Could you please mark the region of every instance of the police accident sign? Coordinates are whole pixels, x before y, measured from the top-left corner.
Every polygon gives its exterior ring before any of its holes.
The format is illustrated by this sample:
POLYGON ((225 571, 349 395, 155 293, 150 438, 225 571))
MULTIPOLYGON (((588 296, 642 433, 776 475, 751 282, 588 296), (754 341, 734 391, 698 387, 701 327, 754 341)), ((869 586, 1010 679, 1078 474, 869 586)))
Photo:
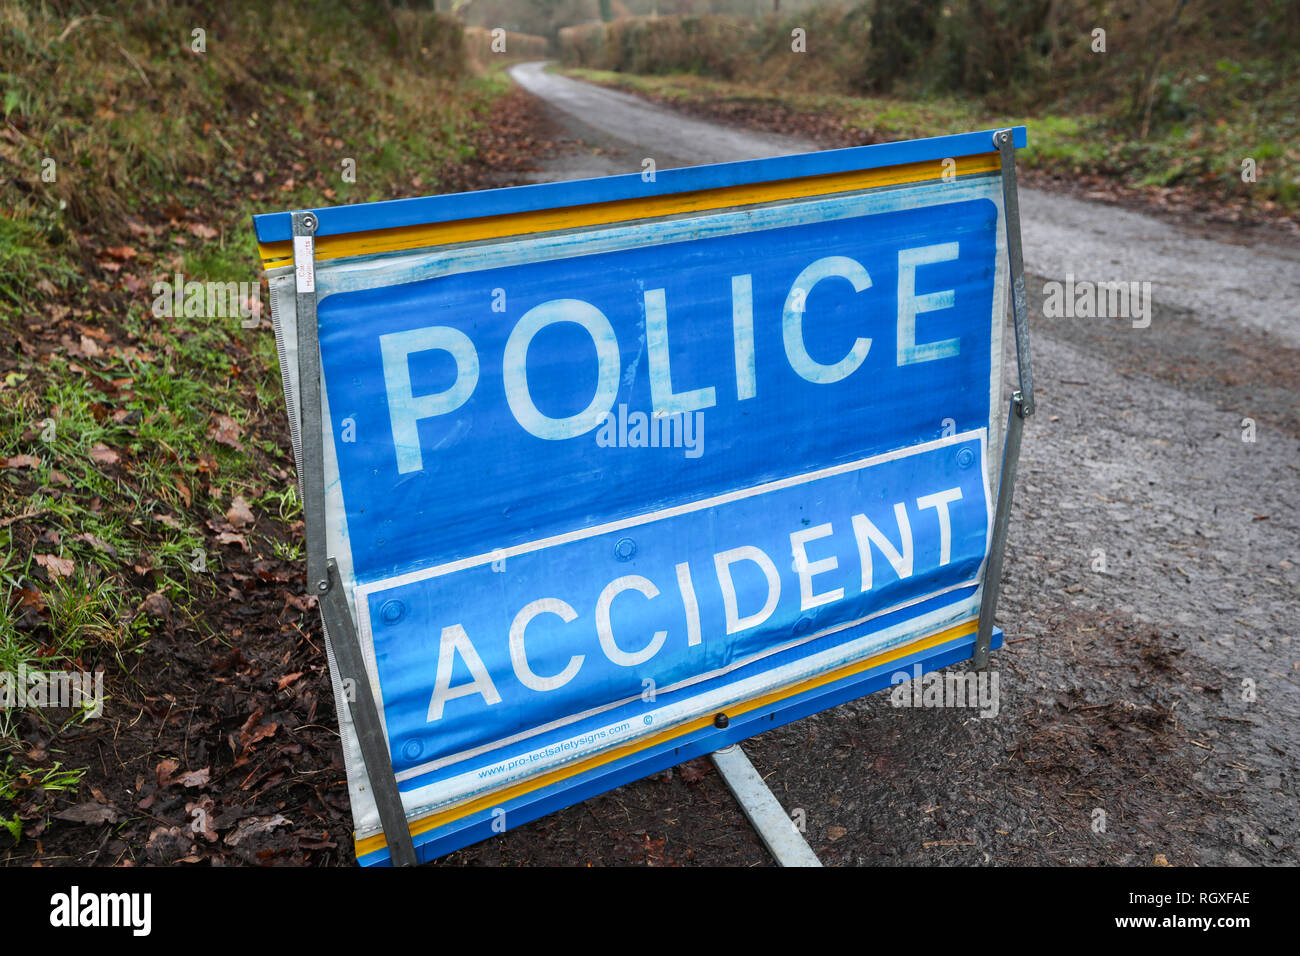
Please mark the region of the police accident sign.
MULTIPOLYGON (((914 664, 928 670, 971 657, 997 489, 1007 265, 999 157, 988 132, 803 155, 602 179, 317 210, 314 283, 318 306, 327 545, 345 585, 409 826, 426 859, 635 778, 878 688, 914 664)), ((288 213, 257 217, 291 412, 296 422, 295 283, 288 213)), ((353 733, 343 727, 360 862, 388 858, 353 733)))

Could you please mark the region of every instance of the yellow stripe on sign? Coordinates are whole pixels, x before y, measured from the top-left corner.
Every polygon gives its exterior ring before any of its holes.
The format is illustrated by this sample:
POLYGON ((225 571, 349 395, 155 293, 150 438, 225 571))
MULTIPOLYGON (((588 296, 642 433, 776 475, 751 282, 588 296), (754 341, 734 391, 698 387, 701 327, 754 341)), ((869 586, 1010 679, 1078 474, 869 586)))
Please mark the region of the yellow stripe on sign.
MULTIPOLYGON (((473 814, 502 804, 531 792, 712 725, 714 717, 710 714, 634 742, 555 769, 506 788, 473 799, 409 823, 408 828, 413 837, 473 814)), ((978 632, 978 619, 972 618, 942 631, 902 646, 728 707, 728 716, 740 715, 857 674, 923 650, 927 650, 978 632)), ((358 858, 385 848, 387 844, 382 833, 355 841, 355 851, 358 858)))
MULTIPOLYGON (((930 161, 889 167, 651 197, 455 221, 318 237, 315 246, 316 261, 410 250, 447 244, 500 238, 777 201, 802 198, 940 179, 946 170, 942 161, 930 161)), ((993 153, 956 158, 953 174, 960 176, 997 171, 1000 167, 1000 155, 993 153)), ((267 270, 292 264, 292 241, 259 244, 259 252, 267 270)))

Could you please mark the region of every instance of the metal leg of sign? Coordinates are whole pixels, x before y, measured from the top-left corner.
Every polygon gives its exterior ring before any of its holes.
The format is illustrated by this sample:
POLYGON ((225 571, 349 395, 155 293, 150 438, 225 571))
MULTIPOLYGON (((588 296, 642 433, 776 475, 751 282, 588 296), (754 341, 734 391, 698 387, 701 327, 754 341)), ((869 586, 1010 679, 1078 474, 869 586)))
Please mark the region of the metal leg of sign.
POLYGON ((355 732, 394 866, 416 865, 417 861, 383 729, 367 675, 361 648, 334 559, 328 556, 325 529, 324 455, 314 250, 314 236, 318 223, 312 212, 295 212, 292 216, 295 274, 298 376, 303 499, 308 592, 316 594, 336 665, 345 688, 353 688, 353 697, 346 704, 355 732))
POLYGON ((1024 418, 1022 394, 1018 391, 1012 397, 1006 434, 993 533, 983 581, 983 590, 973 664, 978 671, 988 667, 991 639, 1000 586, 1004 555, 1019 457, 1024 418))
POLYGON ((1014 145, 1012 131, 1008 129, 994 133, 995 146, 999 149, 1006 226, 1019 383, 1022 396, 1022 418, 1033 414, 1035 406, 1029 342, 1027 292, 1024 271, 1014 145))
POLYGON ((292 216, 296 294, 297 349, 300 425, 303 465, 303 501, 306 544, 308 592, 321 595, 328 589, 324 516, 325 509, 320 371, 314 260, 314 234, 318 225, 315 215, 309 212, 294 212, 292 216))
POLYGON ((1029 343, 1027 292, 1024 271, 1013 134, 1009 129, 994 133, 994 144, 1000 156, 1019 385, 1012 398, 1004 447, 993 533, 983 581, 983 592, 973 664, 978 671, 987 668, 1000 584, 1024 422, 1034 411, 1033 379, 1029 343))
POLYGON ((733 744, 713 753, 711 758, 748 819, 775 860, 781 867, 818 867, 822 865, 790 818, 772 793, 738 744, 733 744))
POLYGON ((359 641, 339 578, 336 562, 331 557, 327 564, 329 588, 320 600, 322 616, 331 636, 336 665, 345 687, 353 689, 353 698, 347 702, 390 854, 394 866, 414 866, 417 862, 387 744, 368 678, 359 641))

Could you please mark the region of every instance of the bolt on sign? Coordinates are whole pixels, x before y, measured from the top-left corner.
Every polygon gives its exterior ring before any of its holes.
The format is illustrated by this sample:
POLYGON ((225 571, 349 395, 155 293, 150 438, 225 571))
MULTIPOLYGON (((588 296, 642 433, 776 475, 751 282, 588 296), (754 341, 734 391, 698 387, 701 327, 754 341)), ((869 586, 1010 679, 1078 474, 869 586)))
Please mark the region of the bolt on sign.
POLYGON ((358 858, 363 865, 424 861, 740 739, 887 686, 893 674, 986 658, 1002 637, 991 621, 1022 418, 1032 410, 1013 157, 1026 132, 1020 128, 767 159, 622 176, 256 216, 305 507, 309 588, 320 597, 344 743, 358 858), (1007 411, 1003 382, 1004 326, 1011 306, 1021 381, 1007 411))

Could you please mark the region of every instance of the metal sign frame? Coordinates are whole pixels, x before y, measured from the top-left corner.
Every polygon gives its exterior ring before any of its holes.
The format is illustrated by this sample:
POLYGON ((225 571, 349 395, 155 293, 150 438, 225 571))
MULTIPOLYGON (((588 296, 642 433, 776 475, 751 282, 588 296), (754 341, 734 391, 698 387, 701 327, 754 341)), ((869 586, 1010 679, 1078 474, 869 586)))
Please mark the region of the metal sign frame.
MULTIPOLYGON (((392 865, 412 865, 492 835, 491 822, 480 818, 422 846, 417 854, 363 652, 335 559, 327 547, 321 361, 317 324, 317 237, 322 215, 329 216, 334 234, 429 225, 628 199, 632 175, 577 182, 548 184, 441 197, 434 216, 416 200, 256 216, 257 231, 267 266, 293 264, 295 302, 297 395, 286 395, 293 421, 306 537, 307 590, 318 598, 342 721, 352 726, 382 826, 381 842, 392 865), (282 248, 292 240, 291 260, 282 248)), ((1001 461, 992 533, 983 578, 983 594, 976 633, 955 638, 949 632, 903 646, 887 656, 890 670, 923 666, 927 672, 966 660, 983 670, 1002 635, 994 623, 1024 421, 1035 411, 1014 150, 1026 143, 1023 127, 795 156, 663 171, 647 191, 643 180, 638 191, 664 195, 809 175, 810 159, 817 175, 997 152, 1000 170, 1019 385, 1011 399, 1001 461)), ((738 714, 720 713, 688 735, 641 748, 637 760, 609 773, 584 773, 514 810, 516 825, 689 759, 721 750, 757 733, 889 686, 882 664, 777 701, 760 702, 738 714)), ((411 249, 428 238, 413 237, 411 249)), ((281 363, 288 355, 281 342, 281 363)))

